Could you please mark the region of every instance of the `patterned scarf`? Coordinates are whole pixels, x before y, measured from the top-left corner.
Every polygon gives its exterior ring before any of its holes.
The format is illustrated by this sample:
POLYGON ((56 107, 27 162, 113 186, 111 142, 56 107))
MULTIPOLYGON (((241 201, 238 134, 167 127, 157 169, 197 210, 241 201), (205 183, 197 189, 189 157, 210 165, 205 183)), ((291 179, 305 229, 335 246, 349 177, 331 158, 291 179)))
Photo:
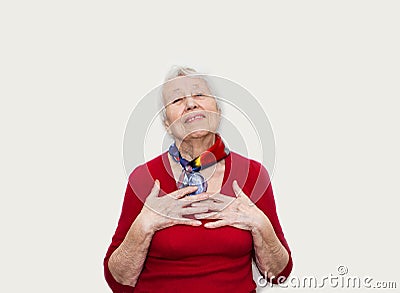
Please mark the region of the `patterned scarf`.
POLYGON ((181 174, 177 183, 177 187, 180 189, 189 186, 196 186, 199 188, 194 192, 189 195, 198 194, 207 191, 207 182, 203 176, 203 175, 198 172, 201 170, 207 168, 215 164, 228 156, 230 152, 228 148, 224 144, 221 138, 218 134, 215 134, 215 143, 207 150, 194 159, 190 161, 187 160, 182 157, 175 143, 172 144, 169 149, 169 153, 175 161, 180 163, 183 169, 181 174))

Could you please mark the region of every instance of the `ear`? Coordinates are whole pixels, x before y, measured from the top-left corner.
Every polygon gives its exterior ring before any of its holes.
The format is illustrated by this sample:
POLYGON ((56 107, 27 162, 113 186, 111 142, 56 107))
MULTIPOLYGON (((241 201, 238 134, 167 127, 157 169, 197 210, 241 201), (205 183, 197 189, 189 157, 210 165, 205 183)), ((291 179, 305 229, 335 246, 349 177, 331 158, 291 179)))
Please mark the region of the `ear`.
POLYGON ((166 130, 169 135, 172 135, 172 132, 170 127, 170 123, 166 117, 165 118, 163 122, 163 124, 166 130))
POLYGON ((220 105, 214 97, 215 100, 216 106, 216 107, 218 114, 221 115, 222 114, 222 110, 220 106, 220 105))

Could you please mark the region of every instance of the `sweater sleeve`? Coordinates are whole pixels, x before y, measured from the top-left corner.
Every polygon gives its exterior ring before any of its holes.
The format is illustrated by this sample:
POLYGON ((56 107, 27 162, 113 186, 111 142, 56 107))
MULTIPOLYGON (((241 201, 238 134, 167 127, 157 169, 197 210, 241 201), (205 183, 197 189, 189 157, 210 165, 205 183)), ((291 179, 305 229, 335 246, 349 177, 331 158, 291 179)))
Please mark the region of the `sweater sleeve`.
POLYGON ((253 185, 250 198, 255 199, 257 207, 264 212, 269 219, 273 227, 274 231, 281 243, 285 248, 289 255, 289 259, 288 263, 284 269, 272 280, 273 283, 282 282, 282 278, 287 278, 291 272, 293 265, 291 253, 290 249, 286 240, 281 226, 278 218, 274 196, 271 183, 270 178, 266 169, 260 164, 254 161, 253 160, 250 167, 256 176, 252 176, 253 185), (260 193, 262 196, 260 197, 260 193))
POLYGON ((132 224, 135 219, 140 212, 142 208, 143 204, 136 194, 134 192, 130 184, 128 183, 125 194, 124 200, 120 217, 117 228, 113 237, 111 244, 108 249, 106 255, 104 259, 104 272, 105 278, 109 286, 113 292, 122 293, 134 292, 134 287, 123 285, 117 282, 113 277, 108 267, 108 263, 109 259, 113 252, 117 249, 124 239, 132 224))

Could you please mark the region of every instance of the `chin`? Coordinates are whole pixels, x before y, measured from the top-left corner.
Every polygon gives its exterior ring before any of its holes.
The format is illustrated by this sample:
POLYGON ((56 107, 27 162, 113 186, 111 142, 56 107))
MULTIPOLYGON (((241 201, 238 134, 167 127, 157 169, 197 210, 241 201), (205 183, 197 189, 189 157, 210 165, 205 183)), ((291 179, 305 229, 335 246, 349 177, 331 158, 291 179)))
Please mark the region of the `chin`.
POLYGON ((194 130, 189 133, 190 134, 185 135, 184 139, 197 139, 202 138, 215 133, 215 131, 209 130, 201 129, 199 130, 194 130))

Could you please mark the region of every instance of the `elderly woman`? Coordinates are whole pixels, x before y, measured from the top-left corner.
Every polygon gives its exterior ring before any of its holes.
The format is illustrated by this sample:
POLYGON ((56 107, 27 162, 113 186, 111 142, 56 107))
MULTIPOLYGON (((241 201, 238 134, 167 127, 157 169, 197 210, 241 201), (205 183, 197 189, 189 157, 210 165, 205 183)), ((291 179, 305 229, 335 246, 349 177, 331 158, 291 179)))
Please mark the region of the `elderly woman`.
POLYGON ((253 258, 261 274, 272 281, 288 276, 292 268, 291 255, 277 216, 273 193, 267 171, 261 164, 228 150, 217 131, 221 117, 221 111, 205 79, 190 68, 176 67, 163 86, 164 126, 175 142, 166 152, 135 169, 130 176, 118 225, 104 260, 105 277, 113 292, 255 292, 256 286, 252 274, 253 258), (250 195, 255 195, 258 199, 254 204, 250 195))

